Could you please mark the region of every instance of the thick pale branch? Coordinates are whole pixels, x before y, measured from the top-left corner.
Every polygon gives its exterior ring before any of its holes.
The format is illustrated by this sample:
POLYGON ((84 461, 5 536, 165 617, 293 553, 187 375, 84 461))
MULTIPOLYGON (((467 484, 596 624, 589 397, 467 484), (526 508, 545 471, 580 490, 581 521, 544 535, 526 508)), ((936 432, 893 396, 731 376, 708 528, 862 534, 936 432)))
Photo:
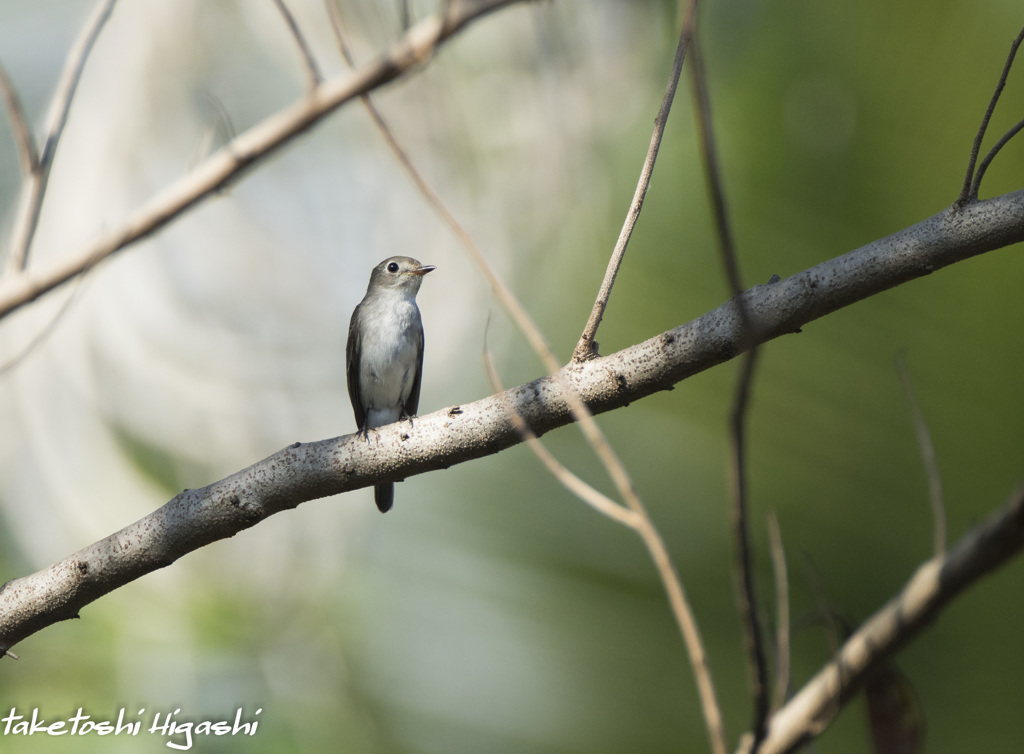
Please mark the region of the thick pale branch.
MULTIPOLYGON (((184 492, 138 522, 35 574, 9 582, 0 593, 0 650, 7 649, 45 626, 73 616, 87 603, 206 544, 233 535, 268 516, 313 499, 439 469, 494 453, 521 441, 521 434, 507 418, 509 405, 538 436, 573 419, 567 391, 573 391, 595 414, 621 407, 735 356, 745 345, 736 305, 730 301, 693 321, 611 355, 568 366, 561 372, 464 406, 445 409, 417 419, 414 428, 403 422, 380 430, 370 444, 354 435, 290 447, 205 489, 184 492)), ((909 228, 776 283, 758 286, 745 292, 745 307, 760 341, 799 331, 804 324, 864 298, 988 250, 1024 240, 1024 190, 955 210, 950 209, 909 228)))
POLYGON ((968 532, 948 554, 935 557, 920 566, 901 592, 857 630, 843 645, 836 658, 822 669, 795 697, 769 720, 768 734, 757 750, 762 754, 780 754, 794 750, 822 731, 842 706, 860 686, 874 669, 879 667, 902 646, 933 621, 943 608, 964 589, 1020 552, 1024 547, 1024 488, 1015 492, 1009 503, 993 515, 983 524, 968 532))
POLYGON ((73 254, 43 270, 29 270, 0 281, 0 318, 59 286, 113 254, 161 229, 190 207, 209 197, 230 182, 239 178, 243 172, 319 122, 344 104, 399 77, 430 57, 440 45, 466 25, 487 13, 523 0, 479 0, 456 3, 444 18, 433 16, 420 22, 395 44, 387 54, 349 74, 342 74, 318 85, 301 100, 269 117, 238 136, 195 168, 148 201, 121 225, 73 254))

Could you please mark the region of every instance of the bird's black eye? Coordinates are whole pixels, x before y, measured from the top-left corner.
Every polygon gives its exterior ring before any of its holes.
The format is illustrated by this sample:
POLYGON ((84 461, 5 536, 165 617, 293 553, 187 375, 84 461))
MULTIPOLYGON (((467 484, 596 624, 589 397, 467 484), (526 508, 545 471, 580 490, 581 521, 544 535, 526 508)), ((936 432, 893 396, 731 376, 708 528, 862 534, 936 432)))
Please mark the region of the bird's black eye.
POLYGON ((392 273, 398 272, 400 266, 396 262, 392 261, 387 266, 387 270, 392 273))

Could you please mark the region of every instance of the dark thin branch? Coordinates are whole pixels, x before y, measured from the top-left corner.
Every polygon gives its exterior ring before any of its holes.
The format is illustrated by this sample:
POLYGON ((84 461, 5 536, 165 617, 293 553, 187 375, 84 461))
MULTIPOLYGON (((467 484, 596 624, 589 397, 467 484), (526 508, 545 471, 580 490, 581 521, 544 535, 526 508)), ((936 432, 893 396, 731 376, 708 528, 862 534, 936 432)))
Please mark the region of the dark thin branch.
POLYGON ((655 119, 654 128, 635 192, 619 236, 608 263, 605 274, 591 313, 572 356, 574 363, 598 356, 598 344, 595 339, 597 331, 610 298, 612 288, 643 205, 677 87, 689 43, 693 37, 697 0, 690 0, 683 23, 667 87, 655 119))
MULTIPOLYGON (((738 608, 744 632, 744 642, 748 663, 748 677, 753 705, 753 751, 765 733, 765 724, 769 711, 769 679, 763 632, 758 611, 753 569, 753 549, 749 529, 749 488, 747 470, 746 420, 748 416, 758 352, 756 346, 744 349, 730 417, 731 476, 733 493, 731 520, 734 543, 736 592, 738 608)), ((699 142, 721 258, 731 293, 736 300, 738 313, 742 326, 741 338, 753 343, 755 337, 749 315, 741 297, 742 284, 714 136, 710 99, 701 47, 698 38, 694 37, 691 44, 691 63, 689 68, 699 142)))
POLYGON ((315 89, 323 80, 317 63, 310 47, 305 37, 302 33, 293 15, 283 0, 272 0, 283 17, 290 33, 302 57, 307 78, 307 85, 309 90, 315 89))
POLYGON ((26 181, 12 236, 9 270, 16 273, 26 268, 29 253, 37 226, 53 163, 85 65, 99 35, 111 14, 116 0, 100 0, 69 53, 56 88, 47 118, 42 148, 35 163, 34 169, 26 181))
POLYGON ((969 162, 961 192, 954 206, 961 207, 972 201, 977 201, 980 184, 980 177, 975 181, 975 167, 982 143, 990 120, 1004 87, 1018 49, 1024 39, 1024 29, 1022 29, 1012 44, 999 79, 973 143, 969 162))
POLYGON ((928 427, 916 398, 906 362, 905 355, 901 354, 897 359, 897 367, 904 392, 911 414, 920 453, 928 480, 929 496, 933 521, 933 555, 938 557, 945 553, 947 534, 947 523, 943 494, 943 489, 934 446, 928 427))
POLYGON ((1005 145, 1019 132, 1024 128, 1024 119, 1022 119, 1003 135, 992 148, 979 165, 974 181, 971 192, 971 197, 976 200, 979 194, 981 182, 990 164, 994 158, 1005 145))

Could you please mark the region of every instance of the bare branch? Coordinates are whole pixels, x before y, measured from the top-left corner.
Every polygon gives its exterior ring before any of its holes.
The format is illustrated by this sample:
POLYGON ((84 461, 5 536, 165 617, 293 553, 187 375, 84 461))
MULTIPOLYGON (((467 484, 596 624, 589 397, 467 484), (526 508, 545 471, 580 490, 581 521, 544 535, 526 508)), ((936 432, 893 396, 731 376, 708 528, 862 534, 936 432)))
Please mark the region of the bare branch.
MULTIPOLYGON (((465 406, 451 407, 417 419, 414 432, 402 423, 378 431, 379 444, 369 446, 354 435, 286 448, 275 455, 206 488, 184 492, 139 522, 36 574, 9 583, 0 593, 0 647, 10 648, 29 635, 73 614, 91 601, 202 546, 237 533, 272 514, 316 498, 412 476, 495 453, 522 441, 505 410, 509 402, 537 436, 573 420, 568 394, 577 395, 594 414, 622 407, 739 354, 741 327, 732 301, 695 320, 612 355, 565 367, 559 379, 549 376, 465 406)), ((762 341, 798 331, 802 325, 852 303, 961 260, 1024 239, 1024 191, 972 204, 957 212, 949 209, 912 227, 776 283, 756 287, 744 293, 746 307, 762 341)), ((947 562, 960 557, 958 550, 947 556, 947 562)))
POLYGON ((308 81, 307 85, 309 90, 315 89, 322 81, 322 76, 311 49, 306 39, 302 33, 294 17, 283 0, 272 0, 283 17, 290 33, 297 46, 302 57, 308 81))
POLYGON ((324 82, 314 92, 242 133, 191 171, 167 187, 137 210, 119 227, 107 232, 75 253, 45 269, 9 276, 0 283, 0 318, 59 286, 124 248, 156 232, 177 218, 187 209, 203 201, 262 160, 354 98, 394 80, 423 62, 459 30, 488 13, 524 0, 480 0, 471 4, 458 4, 460 10, 442 18, 436 16, 425 19, 416 25, 382 57, 352 73, 340 75, 324 82))
POLYGON ((854 632, 844 644, 835 659, 827 664, 789 703, 770 719, 768 734, 758 750, 764 754, 777 754, 793 751, 822 731, 845 702, 849 701, 872 670, 880 666, 923 629, 934 621, 947 604, 967 588, 1020 553, 1024 546, 1024 487, 1015 492, 1007 503, 984 523, 968 532, 947 555, 934 557, 920 566, 899 594, 854 632))
POLYGON ((785 552, 777 517, 774 512, 769 512, 767 520, 776 597, 776 675, 771 709, 773 713, 783 706, 788 695, 790 674, 790 644, 789 583, 785 552))
POLYGON ((38 160, 35 143, 23 108, 14 85, 3 66, 0 64, 0 92, 4 99, 14 138, 19 157, 19 163, 23 177, 28 177, 35 171, 38 160))
POLYGON ((647 192, 684 61, 688 45, 693 33, 697 1, 690 0, 683 23, 666 91, 656 117, 653 132, 634 195, 608 265, 591 313, 573 353, 572 360, 578 362, 598 356, 598 344, 595 338, 609 300, 612 288, 623 260, 627 246, 640 213, 647 192))
POLYGON ((933 555, 939 557, 945 553, 947 534, 947 521, 943 495, 943 488, 934 447, 928 427, 915 396, 911 379, 906 364, 905 355, 901 354, 897 359, 897 368, 908 404, 928 482, 930 503, 932 511, 933 525, 933 555))
POLYGON ((23 189, 22 198, 12 235, 9 269, 12 273, 24 270, 27 264, 29 252, 38 222, 54 159, 85 64, 101 31, 112 12, 116 0, 100 0, 79 35, 69 53, 56 88, 47 118, 42 150, 23 189))
POLYGON ((981 176, 975 177, 975 166, 988 125, 1006 82, 1011 67, 1018 49, 1024 39, 1024 29, 1022 29, 1011 45, 1004 67, 974 140, 962 190, 954 206, 961 207, 969 202, 977 200, 981 176))

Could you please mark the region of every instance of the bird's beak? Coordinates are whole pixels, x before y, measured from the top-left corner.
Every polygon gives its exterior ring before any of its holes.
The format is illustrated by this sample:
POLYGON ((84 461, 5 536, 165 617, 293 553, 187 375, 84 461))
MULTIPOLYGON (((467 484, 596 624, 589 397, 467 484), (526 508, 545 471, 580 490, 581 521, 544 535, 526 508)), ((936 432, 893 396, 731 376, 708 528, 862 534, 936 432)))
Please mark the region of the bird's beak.
POLYGON ((432 265, 424 265, 415 270, 410 270, 409 273, 410 274, 421 276, 433 271, 436 267, 432 265))

